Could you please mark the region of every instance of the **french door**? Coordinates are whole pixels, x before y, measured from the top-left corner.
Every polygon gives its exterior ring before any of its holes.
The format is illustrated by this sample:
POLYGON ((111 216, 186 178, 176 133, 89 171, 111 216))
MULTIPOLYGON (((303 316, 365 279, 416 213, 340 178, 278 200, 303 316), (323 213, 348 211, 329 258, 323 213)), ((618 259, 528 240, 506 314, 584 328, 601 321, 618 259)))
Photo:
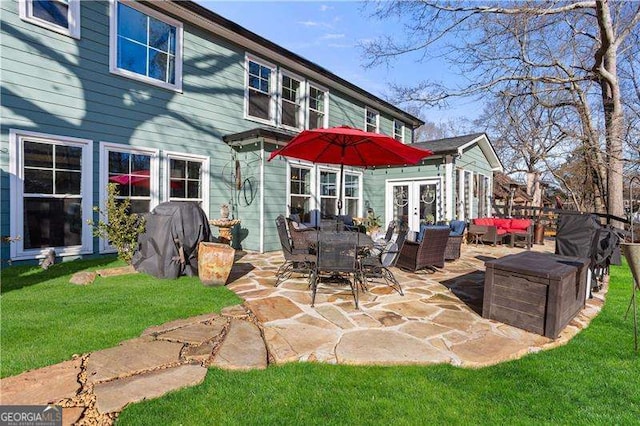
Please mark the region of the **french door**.
POLYGON ((385 207, 386 219, 385 227, 391 220, 408 225, 410 231, 419 232, 420 223, 435 223, 440 219, 441 213, 441 181, 436 179, 430 180, 404 181, 394 181, 386 183, 386 205, 385 207))

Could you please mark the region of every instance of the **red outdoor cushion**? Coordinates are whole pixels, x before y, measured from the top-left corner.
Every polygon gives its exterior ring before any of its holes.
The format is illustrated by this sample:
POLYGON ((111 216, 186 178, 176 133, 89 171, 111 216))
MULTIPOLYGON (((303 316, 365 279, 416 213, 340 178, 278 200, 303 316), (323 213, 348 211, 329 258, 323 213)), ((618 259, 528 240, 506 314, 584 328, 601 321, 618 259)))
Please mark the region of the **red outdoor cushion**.
POLYGON ((528 219, 512 219, 510 228, 515 231, 516 230, 521 230, 526 231, 532 222, 528 219))
POLYGON ((474 220, 473 218, 474 224, 482 226, 494 226, 494 218, 475 218, 474 220))
POLYGON ((501 218, 494 218, 494 224, 500 229, 506 229, 504 230, 511 228, 511 219, 501 218))
POLYGON ((507 234, 508 230, 504 228, 497 228, 496 233, 498 235, 503 235, 507 234))

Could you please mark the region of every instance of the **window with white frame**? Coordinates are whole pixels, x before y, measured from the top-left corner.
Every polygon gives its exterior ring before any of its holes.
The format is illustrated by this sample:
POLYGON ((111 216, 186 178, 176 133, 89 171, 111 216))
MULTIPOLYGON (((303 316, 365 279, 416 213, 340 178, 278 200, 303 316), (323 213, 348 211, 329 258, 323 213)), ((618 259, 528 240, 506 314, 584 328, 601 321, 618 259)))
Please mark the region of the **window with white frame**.
POLYGON ((403 123, 397 120, 394 120, 394 130, 393 135, 395 139, 399 141, 404 143, 404 133, 405 127, 403 123))
POLYGON ((48 29, 79 39, 80 37, 80 0, 20 0, 20 17, 24 20, 48 29))
POLYGON ((246 114, 249 117, 272 122, 274 121, 273 105, 274 92, 272 88, 273 77, 275 73, 275 67, 265 63, 261 63, 254 59, 247 58, 246 114))
POLYGON ((183 24, 137 2, 126 2, 112 1, 111 5, 110 28, 110 68, 111 72, 158 86, 178 91, 182 91, 182 52, 183 24))
POLYGON ((287 74, 283 73, 281 80, 281 96, 280 100, 281 106, 281 116, 280 120, 282 125, 288 127, 298 129, 302 128, 304 124, 302 102, 303 98, 302 94, 303 88, 301 80, 287 74))
POLYGON ((91 231, 86 221, 92 218, 92 178, 91 141, 82 139, 10 130, 11 145, 10 164, 12 177, 10 190, 12 195, 11 235, 17 240, 11 246, 11 259, 26 259, 41 256, 50 248, 55 248, 58 255, 72 255, 92 252, 91 231))
POLYGON ((365 107, 365 131, 370 132, 379 133, 379 113, 376 111, 368 107, 365 107))
POLYGON ((360 216, 360 175, 346 174, 344 176, 344 202, 345 208, 344 213, 352 217, 356 217, 360 216))
POLYGON ((291 215, 298 215, 298 216, 302 222, 308 223, 312 222, 311 213, 311 198, 312 188, 311 184, 312 170, 311 168, 296 166, 290 166, 290 186, 289 209, 291 215))
POLYGON ((337 211, 337 202, 338 198, 337 189, 337 173, 332 171, 324 171, 320 170, 320 209, 321 217, 325 218, 328 217, 333 217, 337 211))
POLYGON ((327 127, 327 92, 324 90, 312 85, 309 85, 308 106, 308 129, 323 128, 327 127))
POLYGON ((169 171, 164 175, 167 176, 165 184, 165 192, 167 201, 191 201, 196 202, 206 211, 208 211, 208 174, 209 162, 208 157, 194 156, 175 153, 166 153, 165 160, 165 170, 169 171))

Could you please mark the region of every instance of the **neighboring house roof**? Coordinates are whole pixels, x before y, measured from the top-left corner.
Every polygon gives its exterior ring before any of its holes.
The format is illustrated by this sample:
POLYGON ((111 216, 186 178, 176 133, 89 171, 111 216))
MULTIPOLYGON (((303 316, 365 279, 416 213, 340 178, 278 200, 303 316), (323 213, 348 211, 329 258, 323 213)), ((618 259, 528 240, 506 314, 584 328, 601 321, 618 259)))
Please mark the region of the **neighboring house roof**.
POLYGON ((493 176, 494 184, 493 194, 495 199, 500 200, 508 200, 511 194, 510 190, 512 184, 518 185, 514 193, 514 202, 518 204, 531 202, 531 198, 522 187, 519 183, 515 181, 507 175, 497 171, 493 176))
POLYGON ((363 103, 381 109, 410 127, 414 129, 425 123, 422 120, 340 77, 317 64, 294 53, 264 38, 229 20, 192 1, 180 0, 172 0, 168 2, 152 2, 153 5, 175 14, 217 35, 258 53, 268 53, 267 59, 276 60, 291 71, 303 73, 322 84, 341 87, 345 93, 357 99, 363 103))
POLYGON ((476 133, 472 134, 434 140, 417 142, 411 145, 429 149, 434 152, 434 155, 439 155, 456 154, 460 155, 470 146, 477 143, 483 152, 494 172, 503 172, 503 167, 494 149, 485 133, 476 133))

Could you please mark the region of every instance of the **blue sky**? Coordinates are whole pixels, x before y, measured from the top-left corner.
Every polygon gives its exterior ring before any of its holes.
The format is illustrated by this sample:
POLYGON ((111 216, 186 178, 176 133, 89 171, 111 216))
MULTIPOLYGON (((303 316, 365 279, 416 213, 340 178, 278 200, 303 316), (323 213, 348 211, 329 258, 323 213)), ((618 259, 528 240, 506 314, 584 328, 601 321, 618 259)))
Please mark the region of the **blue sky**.
MULTIPOLYGON (((320 2, 316 1, 209 1, 198 0, 200 4, 230 20, 320 65, 341 77, 383 98, 389 91, 388 86, 391 82, 409 85, 416 83, 426 76, 448 83, 456 82, 456 76, 448 70, 445 62, 416 63, 413 58, 401 58, 390 68, 383 66, 365 70, 361 51, 357 46, 359 42, 385 35, 397 34, 403 29, 399 22, 387 21, 381 22, 369 17, 370 9, 363 9, 363 2, 343 1, 320 2)), ((476 118, 480 108, 474 103, 467 100, 453 100, 449 109, 426 109, 426 119, 437 123, 458 117, 476 118)))

